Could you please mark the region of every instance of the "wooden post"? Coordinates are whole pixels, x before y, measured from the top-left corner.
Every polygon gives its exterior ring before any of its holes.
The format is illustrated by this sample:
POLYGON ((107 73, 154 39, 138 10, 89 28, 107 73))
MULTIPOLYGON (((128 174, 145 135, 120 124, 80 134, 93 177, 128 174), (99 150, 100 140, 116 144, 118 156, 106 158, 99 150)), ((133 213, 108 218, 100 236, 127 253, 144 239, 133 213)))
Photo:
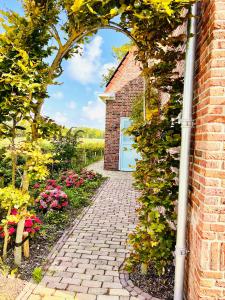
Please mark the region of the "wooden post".
MULTIPOLYGON (((29 240, 30 239, 28 239, 24 242, 23 247, 24 257, 27 258, 31 257, 30 256, 29 240)), ((27 238, 29 234, 28 232, 24 232, 24 238, 27 238)))

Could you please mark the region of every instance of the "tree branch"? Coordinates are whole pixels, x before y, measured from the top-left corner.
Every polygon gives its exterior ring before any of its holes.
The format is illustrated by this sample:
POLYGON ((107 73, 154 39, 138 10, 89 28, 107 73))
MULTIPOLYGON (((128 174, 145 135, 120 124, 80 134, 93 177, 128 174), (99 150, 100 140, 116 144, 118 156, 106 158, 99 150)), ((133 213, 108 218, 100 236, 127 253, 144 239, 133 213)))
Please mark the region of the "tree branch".
POLYGON ((62 48, 63 46, 58 32, 55 26, 52 24, 51 27, 52 31, 49 32, 53 35, 53 36, 57 42, 59 46, 59 48, 62 48))

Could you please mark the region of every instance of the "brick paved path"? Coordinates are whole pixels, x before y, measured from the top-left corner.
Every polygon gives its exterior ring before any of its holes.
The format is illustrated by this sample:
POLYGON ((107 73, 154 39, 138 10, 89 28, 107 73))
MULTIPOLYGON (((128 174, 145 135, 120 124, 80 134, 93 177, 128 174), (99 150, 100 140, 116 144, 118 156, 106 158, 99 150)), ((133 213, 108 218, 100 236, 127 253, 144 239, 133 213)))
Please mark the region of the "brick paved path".
MULTIPOLYGON (((132 179, 130 173, 110 172, 104 172, 104 175, 110 175, 110 177, 100 190, 97 195, 92 206, 87 209, 78 224, 75 225, 55 257, 40 285, 35 287, 31 295, 31 286, 18 298, 23 300, 28 299, 32 300, 39 299, 74 299, 75 294, 77 300, 122 300, 137 299, 130 296, 127 290, 123 289, 119 280, 119 267, 123 262, 128 252, 126 244, 126 240, 129 232, 134 228, 136 200, 138 193, 132 186, 132 179)), ((101 171, 102 161, 92 166, 99 171, 101 171)))

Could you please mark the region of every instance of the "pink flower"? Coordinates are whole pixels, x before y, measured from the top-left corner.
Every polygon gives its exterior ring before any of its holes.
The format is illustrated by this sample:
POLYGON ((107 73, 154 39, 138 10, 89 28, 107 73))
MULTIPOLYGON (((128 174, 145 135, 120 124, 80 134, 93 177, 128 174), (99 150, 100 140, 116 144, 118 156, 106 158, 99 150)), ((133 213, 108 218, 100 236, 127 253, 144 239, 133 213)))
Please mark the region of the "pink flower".
POLYGON ((11 227, 8 229, 9 235, 13 235, 11 234, 15 233, 16 229, 15 231, 15 228, 11 227))
POLYGON ((55 200, 51 203, 50 207, 52 208, 56 208, 58 206, 58 202, 59 201, 55 200))
POLYGON ((39 183, 35 183, 37 184, 34 184, 33 188, 37 189, 40 188, 40 184, 39 183))
POLYGON ((62 207, 64 207, 68 206, 68 202, 62 202, 61 206, 62 204, 62 207))

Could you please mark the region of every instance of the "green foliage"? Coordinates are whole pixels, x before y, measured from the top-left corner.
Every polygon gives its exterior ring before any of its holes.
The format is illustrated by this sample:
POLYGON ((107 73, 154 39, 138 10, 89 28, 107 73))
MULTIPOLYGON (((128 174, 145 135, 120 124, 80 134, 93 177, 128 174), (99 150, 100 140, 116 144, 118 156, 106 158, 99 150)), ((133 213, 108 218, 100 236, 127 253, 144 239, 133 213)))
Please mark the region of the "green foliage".
POLYGON ((82 132, 82 137, 88 139, 102 139, 104 138, 104 134, 105 134, 104 130, 94 128, 84 127, 78 127, 77 130, 81 130, 82 132))
POLYGON ((57 139, 56 137, 52 142, 54 146, 54 158, 57 163, 58 164, 53 167, 56 169, 67 169, 74 168, 75 162, 77 158, 77 149, 79 141, 79 138, 82 132, 81 130, 75 130, 72 128, 65 133, 67 134, 65 134, 61 131, 57 139))
POLYGON ((45 214, 43 219, 45 224, 50 224, 52 226, 58 226, 56 227, 61 228, 65 225, 62 225, 67 223, 69 218, 67 213, 65 212, 54 210, 50 210, 52 211, 48 211, 47 214, 45 214))
POLYGON ((40 283, 43 277, 43 271, 41 267, 35 267, 32 273, 32 277, 35 283, 38 283, 36 284, 40 283))
MULTIPOLYGON (((173 261, 173 253, 175 245, 176 227, 176 204, 178 196, 178 184, 177 180, 179 164, 179 149, 181 141, 181 130, 179 122, 179 115, 181 111, 182 103, 183 78, 181 74, 176 73, 174 62, 178 62, 184 57, 178 48, 173 47, 169 53, 165 52, 161 57, 160 63, 156 64, 150 75, 155 79, 148 83, 145 96, 146 98, 146 123, 134 117, 134 123, 128 131, 134 136, 135 142, 135 147, 141 155, 141 160, 138 161, 136 171, 134 175, 136 180, 136 185, 141 191, 141 197, 137 200, 141 203, 138 211, 139 217, 139 222, 129 241, 133 248, 133 250, 127 264, 128 269, 131 269, 133 265, 140 262, 145 266, 151 263, 154 265, 158 273, 163 273, 166 265, 173 261), (166 91, 169 96, 167 102, 163 103, 160 94, 166 91)), ((182 44, 178 37, 176 42, 174 38, 174 43, 178 42, 182 44)))

